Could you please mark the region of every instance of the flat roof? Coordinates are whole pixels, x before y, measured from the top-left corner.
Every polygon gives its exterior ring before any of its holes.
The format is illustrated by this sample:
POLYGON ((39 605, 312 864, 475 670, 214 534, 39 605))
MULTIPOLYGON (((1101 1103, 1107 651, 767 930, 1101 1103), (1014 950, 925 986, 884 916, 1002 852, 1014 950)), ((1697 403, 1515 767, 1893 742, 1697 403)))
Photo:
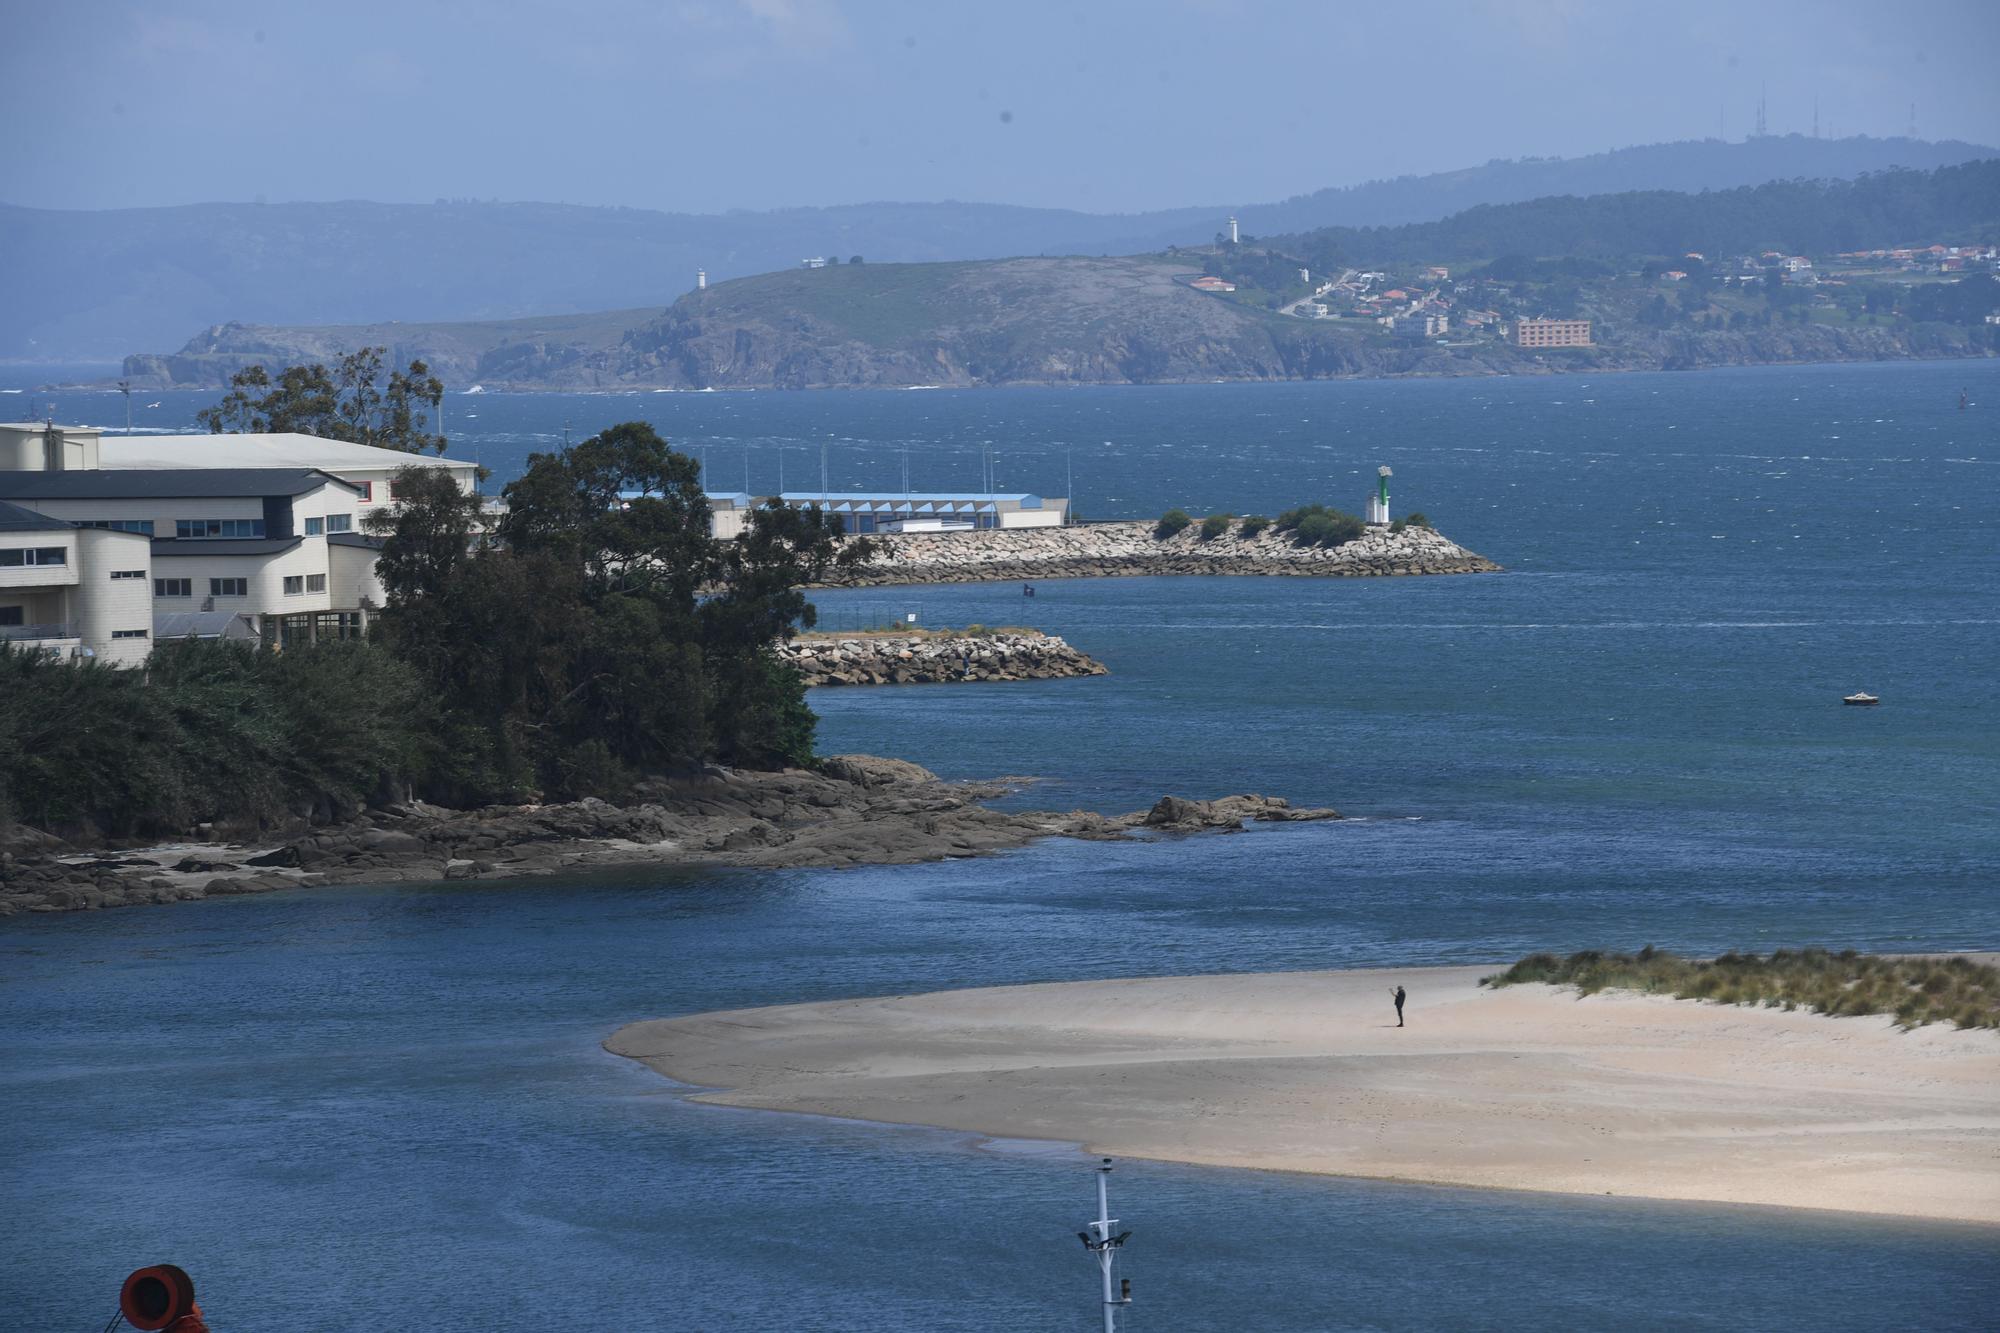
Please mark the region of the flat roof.
POLYGON ((912 493, 883 491, 879 492, 784 492, 778 498, 787 503, 861 503, 882 504, 912 502, 917 503, 954 503, 1039 502, 1042 497, 1027 493, 912 493))
POLYGON ((326 541, 331 545, 379 550, 385 546, 385 538, 355 532, 332 533, 326 536, 326 541))
POLYGON ((170 538, 154 538, 150 552, 155 560, 172 557, 185 558, 224 556, 260 556, 280 553, 295 548, 303 542, 304 537, 295 537, 178 539, 170 538))
POLYGON ((333 471, 341 469, 391 469, 411 465, 444 466, 470 468, 475 466, 470 460, 412 453, 298 433, 223 433, 168 435, 99 435, 100 466, 107 469, 182 469, 190 466, 267 469, 304 466, 333 471))
POLYGON ((360 488, 321 469, 302 467, 66 470, 62 471, 0 471, 0 498, 37 499, 202 498, 249 498, 304 495, 327 485, 341 486, 359 495, 360 488))
POLYGON ((66 521, 50 517, 0 500, 0 532, 39 531, 65 531, 73 529, 73 525, 66 521))

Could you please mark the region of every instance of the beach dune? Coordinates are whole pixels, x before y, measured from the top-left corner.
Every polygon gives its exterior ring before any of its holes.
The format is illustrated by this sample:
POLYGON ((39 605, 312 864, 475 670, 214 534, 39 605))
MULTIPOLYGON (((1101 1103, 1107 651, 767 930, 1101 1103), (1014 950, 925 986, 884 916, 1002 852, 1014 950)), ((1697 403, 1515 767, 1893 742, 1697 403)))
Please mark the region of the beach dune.
POLYGON ((2000 1033, 1932 1027, 1899 1033, 1886 1018, 1840 1018, 1622 994, 1587 997, 1542 986, 1480 989, 1492 966, 1117 980, 998 988, 729 1011, 636 1023, 613 1034, 606 1048, 704 1090, 701 1102, 948 1128, 985 1135, 1082 1141, 1091 1151, 1184 1162, 1462 1185, 1791 1206, 2000 1224, 2000 1033), (1409 988, 1408 1027, 1397 1029, 1390 989, 1409 988))

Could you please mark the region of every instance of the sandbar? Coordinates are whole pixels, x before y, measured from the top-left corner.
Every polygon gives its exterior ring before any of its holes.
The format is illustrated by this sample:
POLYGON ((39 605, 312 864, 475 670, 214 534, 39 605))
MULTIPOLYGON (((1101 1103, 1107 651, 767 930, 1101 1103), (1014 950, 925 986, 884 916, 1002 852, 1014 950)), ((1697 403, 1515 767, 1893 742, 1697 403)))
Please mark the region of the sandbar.
POLYGON ((1487 966, 1129 979, 1018 986, 736 1010, 633 1023, 611 1036, 606 1048, 702 1090, 696 1101, 949 1129, 991 1136, 1079 1141, 1093 1152, 1201 1164, 1468 1186, 1784 1206, 2000 1225, 2000 1033, 1935 1025, 1902 1033, 1885 1017, 1845 1018, 1611 992, 1586 998, 1547 986, 1480 988, 1487 966), (1408 1025, 1398 1029, 1388 990, 1408 988, 1408 1025))

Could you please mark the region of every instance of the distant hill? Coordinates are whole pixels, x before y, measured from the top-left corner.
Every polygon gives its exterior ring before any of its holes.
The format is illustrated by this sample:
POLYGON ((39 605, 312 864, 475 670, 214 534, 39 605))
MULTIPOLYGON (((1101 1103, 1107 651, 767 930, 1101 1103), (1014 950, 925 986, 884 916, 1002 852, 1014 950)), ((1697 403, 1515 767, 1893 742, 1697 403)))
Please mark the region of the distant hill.
POLYGON ((964 203, 897 203, 703 215, 530 203, 441 202, 430 206, 367 203, 207 204, 176 208, 82 212, 0 207, 0 359, 107 360, 138 347, 174 345, 195 328, 225 325, 351 325, 389 321, 490 321, 669 302, 692 287, 697 267, 715 280, 793 267, 807 255, 908 262, 1041 255, 1127 254, 1208 243, 1233 210, 1247 235, 1290 233, 1334 225, 1364 227, 1440 219, 1470 206, 1637 189, 1722 189, 1779 178, 1845 178, 1895 165, 1927 168, 1996 154, 1978 145, 1890 139, 1772 136, 1735 144, 1712 140, 1631 148, 1586 157, 1493 162, 1466 170, 1324 190, 1275 204, 1215 205, 1124 216, 964 203))
POLYGON ((1650 190, 1584 197, 1559 196, 1506 205, 1480 205, 1440 221, 1379 228, 1332 227, 1269 240, 1268 245, 1326 268, 1339 263, 1463 263, 1509 255, 1593 258, 1644 255, 1670 257, 1692 251, 1735 254, 1773 249, 1821 256, 1870 246, 2000 239, 2000 153, 1993 158, 1928 171, 1884 171, 1852 181, 1789 180, 1697 194, 1650 190))
POLYGON ((125 373, 149 385, 218 385, 240 366, 323 360, 360 345, 387 345, 398 363, 421 355, 451 384, 525 388, 755 388, 1137 382, 1519 372, 1560 367, 1612 369, 1769 361, 1989 354, 1996 346, 1984 316, 2000 305, 2000 278, 1953 258, 1969 287, 1926 273, 1920 290, 1891 270, 1867 270, 1852 260, 1822 292, 1818 270, 1791 283, 1736 262, 1765 248, 1823 257, 1861 248, 1991 241, 2000 235, 2000 159, 1924 171, 1889 171, 1850 182, 1785 182, 1697 194, 1652 191, 1479 207, 1440 221, 1387 228, 1325 229, 1263 243, 1119 258, 1027 258, 923 264, 846 264, 744 277, 681 296, 671 307, 505 321, 293 328, 233 324, 207 330, 173 355, 128 357, 125 373), (1596 344, 1549 359, 1498 340, 1494 320, 1550 313, 1593 320, 1596 344), (1390 275, 1343 318, 1309 319, 1287 313, 1344 265, 1379 267, 1390 275), (1381 318, 1441 314, 1457 339, 1384 326, 1381 318), (1714 266, 1681 257, 1691 246, 1712 255, 1714 266), (1210 292, 1191 285, 1204 272, 1219 279, 1210 292))

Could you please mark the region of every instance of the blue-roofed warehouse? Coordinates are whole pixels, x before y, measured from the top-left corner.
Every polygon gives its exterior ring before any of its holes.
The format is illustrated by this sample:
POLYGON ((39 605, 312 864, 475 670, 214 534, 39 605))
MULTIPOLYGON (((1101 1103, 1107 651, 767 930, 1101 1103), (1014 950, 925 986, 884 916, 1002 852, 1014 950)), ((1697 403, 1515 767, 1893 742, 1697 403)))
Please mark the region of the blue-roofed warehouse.
MULTIPOLYGON (((777 497, 784 504, 800 508, 817 507, 840 521, 844 532, 864 534, 883 532, 939 532, 1062 526, 1067 520, 1068 500, 1023 493, 975 493, 787 492, 777 497)), ((743 493, 709 492, 714 532, 717 537, 735 536, 743 529, 748 513, 768 499, 743 493)))

